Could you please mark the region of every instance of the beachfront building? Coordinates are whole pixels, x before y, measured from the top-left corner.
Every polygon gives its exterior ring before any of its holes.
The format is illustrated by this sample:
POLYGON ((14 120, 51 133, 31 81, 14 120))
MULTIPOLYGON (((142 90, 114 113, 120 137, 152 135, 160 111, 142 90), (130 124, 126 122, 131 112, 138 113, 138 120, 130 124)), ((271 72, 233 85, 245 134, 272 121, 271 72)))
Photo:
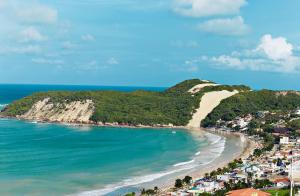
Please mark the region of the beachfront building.
POLYGON ((274 185, 278 188, 285 188, 289 186, 290 184, 290 180, 287 178, 280 178, 276 179, 273 181, 274 185))
POLYGON ((221 181, 221 183, 216 181, 210 180, 212 181, 198 181, 193 188, 188 191, 190 193, 194 194, 198 193, 197 194, 206 192, 207 193, 213 193, 213 192, 222 188, 223 188, 223 184, 221 181))
POLYGON ((289 137, 281 137, 280 140, 280 144, 282 145, 286 144, 289 144, 289 137))
POLYGON ((231 191, 227 193, 226 192, 226 196, 269 196, 272 194, 264 192, 256 189, 250 188, 245 188, 247 189, 242 189, 231 191))
POLYGON ((222 175, 217 175, 216 179, 219 181, 228 182, 230 182, 228 181, 232 178, 231 177, 229 174, 226 174, 222 175))

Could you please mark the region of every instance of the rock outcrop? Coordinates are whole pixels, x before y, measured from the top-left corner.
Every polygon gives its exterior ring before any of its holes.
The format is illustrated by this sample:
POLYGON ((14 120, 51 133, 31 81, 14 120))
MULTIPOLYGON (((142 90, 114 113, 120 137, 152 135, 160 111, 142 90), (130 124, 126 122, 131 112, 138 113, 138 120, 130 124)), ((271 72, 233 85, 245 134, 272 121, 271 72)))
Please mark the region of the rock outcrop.
POLYGON ((43 100, 41 100, 35 103, 27 113, 17 117, 20 118, 29 120, 44 121, 55 122, 78 123, 88 123, 90 122, 90 118, 93 114, 94 110, 94 104, 92 100, 77 101, 60 103, 55 103, 55 104, 51 102, 50 98, 46 98, 43 100))

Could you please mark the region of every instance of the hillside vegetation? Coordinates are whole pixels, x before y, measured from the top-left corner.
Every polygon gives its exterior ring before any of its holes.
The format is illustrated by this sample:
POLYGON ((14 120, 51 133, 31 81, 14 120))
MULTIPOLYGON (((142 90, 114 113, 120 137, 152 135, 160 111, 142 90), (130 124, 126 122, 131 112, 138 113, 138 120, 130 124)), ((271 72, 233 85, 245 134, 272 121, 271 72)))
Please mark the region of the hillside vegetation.
POLYGON ((9 105, 3 110, 2 115, 13 117, 26 113, 33 105, 35 103, 46 98, 50 98, 50 102, 59 105, 56 103, 66 103, 76 101, 92 100, 94 102, 95 110, 90 120, 94 122, 112 123, 115 122, 122 124, 135 125, 153 125, 162 124, 166 125, 171 124, 178 126, 183 126, 187 124, 192 117, 194 110, 199 107, 199 103, 203 94, 210 91, 228 90, 231 91, 237 89, 241 91, 246 91, 250 89, 245 86, 211 86, 203 88, 201 91, 193 95, 187 91, 198 84, 207 83, 198 79, 184 81, 162 92, 139 91, 131 92, 103 91, 81 91, 77 92, 65 91, 57 91, 36 93, 15 102, 9 105))
POLYGON ((266 110, 270 111, 279 110, 284 111, 293 110, 300 107, 300 97, 298 93, 293 92, 281 93, 276 91, 266 90, 262 90, 258 91, 252 91, 242 92, 225 100, 223 100, 219 106, 214 109, 212 113, 211 112, 203 122, 202 120, 202 126, 206 127, 215 125, 217 120, 221 119, 227 121, 233 120, 235 117, 240 116, 247 114, 254 114, 259 111, 266 111, 266 110))

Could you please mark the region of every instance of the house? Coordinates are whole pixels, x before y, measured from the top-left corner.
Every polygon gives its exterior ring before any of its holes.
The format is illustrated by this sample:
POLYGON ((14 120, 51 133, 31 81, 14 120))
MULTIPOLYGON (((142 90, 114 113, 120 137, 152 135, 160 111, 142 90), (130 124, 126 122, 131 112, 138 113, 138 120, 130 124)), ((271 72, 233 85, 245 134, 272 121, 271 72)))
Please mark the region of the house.
POLYGON ((226 174, 222 175, 217 175, 217 179, 218 181, 229 182, 230 178, 230 175, 229 174, 226 174))
POLYGON ((273 134, 273 135, 282 136, 288 136, 290 132, 290 130, 286 127, 274 127, 273 134))
POLYGON ((204 181, 204 182, 197 184, 195 188, 194 186, 194 190, 196 189, 198 193, 201 192, 199 193, 208 192, 212 192, 216 190, 218 190, 222 188, 220 183, 219 183, 215 181, 204 181))
POLYGON ((279 178, 273 181, 274 185, 278 188, 284 188, 289 186, 290 184, 290 180, 287 178, 279 178))
POLYGON ((268 115, 269 111, 258 111, 256 114, 257 117, 260 118, 264 118, 267 113, 268 115))
POLYGON ((242 189, 231 191, 227 193, 226 192, 226 196, 269 196, 272 194, 268 193, 258 190, 251 188, 245 188, 247 189, 242 189))
POLYGON ((247 175, 243 174, 236 174, 235 177, 236 180, 241 181, 247 182, 247 175))
POLYGON ((295 110, 294 114, 296 115, 300 115, 300 109, 296 109, 298 110, 295 110))
POLYGON ((280 140, 280 144, 289 144, 289 137, 281 137, 280 140))
POLYGON ((254 164, 252 165, 251 165, 245 168, 245 172, 248 173, 248 172, 255 173, 261 171, 260 167, 257 166, 259 165, 254 164))
POLYGON ((246 122, 243 118, 239 118, 241 119, 237 120, 236 125, 237 123, 237 126, 241 127, 239 128, 244 128, 248 126, 249 122, 246 122))

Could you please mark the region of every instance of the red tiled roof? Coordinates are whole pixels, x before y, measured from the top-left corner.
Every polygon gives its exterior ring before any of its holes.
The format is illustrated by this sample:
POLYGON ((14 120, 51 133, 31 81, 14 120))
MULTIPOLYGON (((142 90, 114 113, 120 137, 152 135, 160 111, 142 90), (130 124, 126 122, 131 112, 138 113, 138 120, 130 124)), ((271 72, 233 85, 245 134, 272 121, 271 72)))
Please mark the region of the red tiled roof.
POLYGON ((280 178, 276 179, 273 181, 274 183, 283 182, 289 182, 291 181, 287 178, 280 178))
POLYGON ((226 192, 226 196, 270 196, 271 194, 258 190, 251 188, 245 188, 247 189, 243 189, 231 191, 227 193, 226 192))

